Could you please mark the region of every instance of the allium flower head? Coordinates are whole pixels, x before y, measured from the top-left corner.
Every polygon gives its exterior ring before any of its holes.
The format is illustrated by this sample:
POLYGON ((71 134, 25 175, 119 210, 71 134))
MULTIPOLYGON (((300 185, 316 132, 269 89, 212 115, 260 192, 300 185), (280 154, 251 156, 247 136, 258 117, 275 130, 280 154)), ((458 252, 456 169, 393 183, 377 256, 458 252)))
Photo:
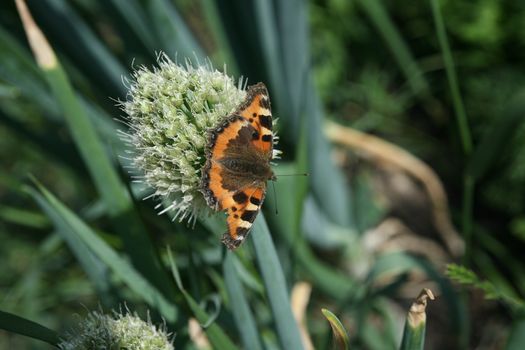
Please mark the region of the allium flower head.
POLYGON ((78 326, 76 330, 66 335, 57 347, 62 350, 97 350, 101 349, 116 350, 124 349, 131 350, 173 350, 174 348, 165 330, 158 328, 150 322, 145 322, 135 315, 115 313, 111 316, 96 312, 91 312, 78 326))
POLYGON ((200 191, 200 183, 201 169, 205 162, 205 152, 208 130, 212 129, 237 108, 245 98, 246 92, 241 88, 242 80, 237 84, 230 77, 208 66, 177 65, 164 55, 159 58, 158 67, 151 70, 142 67, 134 72, 130 86, 127 100, 121 104, 127 115, 127 122, 130 128, 129 133, 121 133, 126 141, 134 151, 132 158, 133 166, 141 171, 141 180, 154 189, 154 195, 164 200, 165 206, 161 213, 170 210, 174 211, 174 217, 179 219, 194 218, 199 211, 206 206, 204 199, 200 191))

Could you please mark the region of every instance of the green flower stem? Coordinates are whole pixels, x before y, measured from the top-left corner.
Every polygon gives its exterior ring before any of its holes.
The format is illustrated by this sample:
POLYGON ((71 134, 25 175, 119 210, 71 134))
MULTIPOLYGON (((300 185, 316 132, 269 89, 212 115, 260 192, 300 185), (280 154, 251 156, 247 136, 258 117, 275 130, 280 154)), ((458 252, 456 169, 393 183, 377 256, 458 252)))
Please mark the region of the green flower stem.
POLYGON ((281 264, 279 260, 267 224, 261 212, 254 223, 253 231, 251 234, 258 264, 264 283, 266 292, 269 300, 281 345, 283 349, 303 349, 303 345, 301 339, 297 323, 292 313, 288 290, 281 264))
POLYGON ((425 288, 421 292, 420 294, 411 306, 407 316, 402 340, 400 350, 424 350, 426 324, 426 315, 425 311, 428 299, 434 300, 434 295, 430 290, 425 288))
POLYGON ((7 312, 0 311, 0 329, 19 334, 35 339, 43 341, 55 346, 59 343, 59 337, 56 332, 37 323, 7 312))
POLYGON ((242 285, 237 274, 234 261, 235 257, 233 252, 227 251, 223 266, 223 270, 225 283, 228 293, 231 305, 231 309, 245 349, 260 350, 263 348, 262 347, 253 315, 251 311, 242 285))

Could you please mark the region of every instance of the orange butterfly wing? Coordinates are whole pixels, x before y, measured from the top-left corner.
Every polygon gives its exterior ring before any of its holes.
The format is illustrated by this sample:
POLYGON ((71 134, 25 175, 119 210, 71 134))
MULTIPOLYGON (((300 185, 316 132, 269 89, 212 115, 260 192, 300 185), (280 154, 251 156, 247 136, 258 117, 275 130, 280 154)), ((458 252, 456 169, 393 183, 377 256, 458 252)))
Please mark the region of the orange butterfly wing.
POLYGON ((265 195, 267 180, 273 177, 269 164, 272 157, 273 145, 272 120, 269 97, 265 85, 260 83, 248 88, 246 99, 237 110, 220 125, 210 133, 206 154, 207 160, 203 169, 202 180, 202 190, 208 205, 217 210, 227 210, 228 232, 223 236, 222 241, 230 250, 239 246, 247 235, 259 211, 265 195), (234 168, 238 164, 248 164, 260 169, 264 173, 255 175, 250 170, 232 173, 223 163, 227 157, 229 165, 234 168))

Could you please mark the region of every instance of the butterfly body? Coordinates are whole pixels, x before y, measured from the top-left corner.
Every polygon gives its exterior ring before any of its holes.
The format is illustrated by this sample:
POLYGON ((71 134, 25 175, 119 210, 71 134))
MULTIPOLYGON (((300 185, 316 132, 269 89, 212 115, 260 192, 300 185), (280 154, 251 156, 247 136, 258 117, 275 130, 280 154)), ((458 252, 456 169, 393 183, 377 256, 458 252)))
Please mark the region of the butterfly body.
POLYGON ((230 249, 235 249, 240 245, 247 235, 259 211, 266 192, 266 181, 275 179, 270 163, 273 155, 273 144, 272 121, 269 98, 265 85, 260 83, 248 88, 246 99, 237 110, 218 126, 209 133, 208 144, 206 152, 206 163, 203 169, 201 183, 202 191, 209 206, 217 210, 226 211, 227 215, 228 231, 223 235, 222 242, 230 249))

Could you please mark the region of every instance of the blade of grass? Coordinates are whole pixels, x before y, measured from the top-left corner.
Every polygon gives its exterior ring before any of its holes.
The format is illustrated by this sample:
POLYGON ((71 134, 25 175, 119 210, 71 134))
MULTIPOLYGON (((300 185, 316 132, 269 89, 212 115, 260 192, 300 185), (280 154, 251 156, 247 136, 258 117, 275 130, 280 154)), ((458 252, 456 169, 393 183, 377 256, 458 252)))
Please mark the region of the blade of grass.
POLYGON ((520 91, 512 97, 508 103, 502 110, 500 115, 492 121, 485 131, 479 143, 473 151, 468 168, 468 173, 472 174, 475 180, 481 179, 491 167, 495 165, 500 158, 500 155, 508 153, 509 142, 520 128, 519 127, 524 121, 523 117, 525 110, 525 91, 520 91))
POLYGON ((49 33, 50 37, 56 41, 69 56, 73 57, 76 64, 86 76, 93 80, 98 88, 106 93, 117 94, 124 97, 125 92, 121 77, 127 74, 127 70, 122 65, 94 33, 84 21, 71 6, 69 1, 61 0, 40 0, 30 2, 31 7, 37 19, 49 33), (68 35, 63 35, 66 31, 68 35))
POLYGON ((241 76, 239 69, 231 51, 230 44, 226 35, 224 24, 221 20, 218 10, 218 3, 215 1, 203 1, 201 4, 205 18, 204 20, 207 25, 211 35, 212 35, 217 46, 214 51, 209 53, 213 62, 220 67, 225 64, 228 74, 234 76, 241 76))
MULTIPOLYGON (((210 317, 184 288, 183 284, 170 248, 168 246, 168 257, 172 273, 177 286, 182 293, 189 307, 201 325, 201 326, 209 323, 210 317)), ((206 327, 203 327, 211 343, 215 349, 234 350, 238 349, 228 336, 224 332, 214 321, 206 327)))
MULTIPOLYGON (((37 109, 42 111, 42 116, 53 122, 59 121, 62 122, 58 103, 50 92, 41 69, 39 69, 34 60, 26 49, 21 47, 17 41, 7 32, 0 27, 0 52, 4 53, 0 57, 0 64, 3 68, 0 72, 0 78, 15 88, 17 93, 15 98, 20 98, 35 104, 37 109)), ((78 96, 98 130, 103 134, 106 139, 111 140, 112 144, 119 145, 120 141, 115 131, 116 127, 111 117, 92 102, 79 96, 78 96)), ((13 125, 32 138, 37 139, 38 143, 46 145, 45 151, 49 147, 56 155, 59 159, 63 157, 69 159, 71 158, 64 153, 73 154, 78 160, 78 156, 70 148, 59 142, 58 137, 50 137, 54 140, 47 140, 43 137, 30 130, 25 130, 17 125, 13 125), (41 137, 42 141, 37 138, 41 137)), ((5 123, 6 117, 0 116, 0 120, 5 123)), ((53 125, 49 129, 56 129, 53 125)), ((12 123, 17 123, 14 119, 12 123)))
POLYGON ((334 313, 328 310, 323 308, 321 311, 329 323, 331 327, 333 336, 335 340, 337 345, 337 349, 342 350, 348 350, 350 342, 349 341, 349 337, 347 332, 345 328, 341 322, 334 313))
POLYGON ((416 95, 424 95, 429 93, 429 87, 424 77, 404 40, 382 4, 380 0, 361 0, 357 2, 361 7, 377 29, 392 53, 398 65, 405 77, 412 91, 416 95))
POLYGON ((291 0, 287 1, 273 1, 278 32, 277 36, 279 39, 280 64, 289 99, 287 102, 291 109, 291 113, 289 117, 291 120, 290 126, 294 131, 293 140, 295 141, 299 138, 300 125, 300 121, 303 116, 306 89, 305 88, 310 72, 310 55, 308 35, 307 8, 307 3, 302 0, 291 0))
POLYGON ((238 277, 234 262, 235 257, 232 252, 227 252, 223 265, 223 270, 226 287, 229 295, 231 309, 243 344, 246 349, 260 350, 262 347, 258 334, 257 327, 247 299, 244 290, 238 277))
POLYGON ((163 50, 171 56, 176 54, 182 61, 186 58, 192 59, 196 58, 202 62, 207 56, 187 26, 177 10, 172 3, 166 0, 158 0, 156 1, 149 1, 146 6, 151 18, 151 22, 155 27, 156 31, 159 35, 163 50))
POLYGON ((0 219, 21 226, 25 226, 36 229, 43 229, 49 226, 49 220, 44 216, 40 213, 35 212, 28 210, 6 205, 0 205, 0 219))
MULTIPOLYGON (((308 183, 307 178, 299 179, 289 176, 280 178, 277 174, 278 180, 275 185, 279 198, 275 198, 272 191, 267 191, 267 198, 264 205, 265 211, 272 228, 288 246, 297 262, 297 268, 309 278, 314 281, 316 288, 333 298, 340 300, 351 297, 356 290, 356 286, 350 277, 319 260, 312 251, 304 237, 305 233, 304 226, 308 221, 301 216, 312 214, 304 210, 306 204, 303 198, 307 187, 303 182, 308 183), (278 203, 279 215, 273 215, 276 209, 275 204, 278 203), (300 225, 292 218, 299 214, 300 225)), ((280 163, 276 171, 283 174, 292 174, 304 172, 305 166, 301 166, 305 161, 301 161, 302 152, 306 158, 306 151, 298 151, 299 161, 298 165, 292 164, 280 163)), ((307 218, 318 225, 322 217, 326 222, 331 223, 322 212, 315 212, 313 217, 307 218)), ((310 202, 314 201, 310 195, 310 202)), ((318 208, 318 204, 314 207, 318 208)))
POLYGON ((2 311, 0 311, 0 328, 10 332, 19 334, 46 342, 52 345, 57 346, 60 340, 58 334, 54 331, 37 323, 13 314, 2 311))
POLYGON ((218 0, 215 4, 226 34, 226 40, 239 69, 240 73, 248 77, 249 82, 263 81, 267 84, 271 92, 273 111, 288 117, 282 119, 283 131, 288 133, 287 138, 293 142, 295 131, 291 126, 293 118, 289 95, 285 81, 284 70, 280 48, 275 7, 272 1, 262 0, 248 1, 218 0))
POLYGON ((270 233, 263 215, 260 213, 254 223, 251 235, 258 264, 263 280, 272 311, 274 320, 281 345, 285 349, 302 349, 303 347, 298 326, 292 312, 290 303, 289 294, 281 264, 278 258, 270 233))
POLYGON ((323 115, 319 98, 315 92, 314 88, 310 84, 305 102, 305 113, 307 113, 308 145, 307 149, 309 169, 309 181, 316 200, 327 216, 334 222, 341 226, 349 227, 353 227, 353 222, 350 198, 350 191, 341 172, 327 155, 331 153, 329 144, 322 132, 323 128, 323 115))
POLYGON ((460 90, 455 66, 446 31, 445 26, 439 5, 438 0, 430 0, 434 22, 444 62, 455 114, 461 139, 463 150, 465 155, 470 155, 472 148, 472 141, 466 113, 460 90))
POLYGON ((110 158, 104 149, 104 145, 87 114, 77 98, 74 91, 53 50, 31 16, 23 0, 16 0, 17 7, 21 16, 28 39, 38 64, 46 77, 56 99, 61 107, 69 129, 96 186, 107 207, 109 215, 113 220, 116 230, 121 236, 126 250, 131 258, 134 265, 143 275, 152 280, 155 285, 167 295, 173 295, 174 289, 172 285, 166 282, 167 276, 160 266, 159 260, 154 247, 139 218, 134 211, 134 207, 130 196, 123 182, 119 178, 110 158))
MULTIPOLYGON (((455 114, 463 150, 465 156, 470 157, 472 150, 472 140, 467 117, 459 86, 457 75, 444 23, 439 5, 438 0, 430 0, 436 30, 444 62, 455 114)), ((462 262, 467 266, 470 266, 472 246, 472 228, 474 193, 475 181, 472 175, 464 170, 463 179, 463 197, 462 220, 462 229, 465 242, 465 254, 462 262)))
POLYGON ((157 37, 154 36, 149 24, 148 19, 143 8, 137 0, 111 0, 111 4, 116 8, 118 12, 127 23, 128 27, 135 33, 137 37, 148 50, 152 53, 161 48, 157 37))
MULTIPOLYGON (((48 216, 54 224, 57 231, 63 240, 66 241, 71 250, 77 259, 93 285, 104 305, 111 305, 115 299, 111 289, 112 289, 111 281, 107 267, 100 260, 84 243, 77 235, 70 235, 70 226, 55 212, 48 209, 46 212, 48 216)), ((32 196, 36 199, 37 192, 31 192, 32 196)), ((43 206, 44 202, 40 201, 40 205, 43 206)))
POLYGON ((28 96, 43 110, 48 112, 48 116, 53 120, 58 120, 58 107, 48 91, 42 72, 37 66, 27 50, 20 45, 19 43, 11 34, 0 27, 0 52, 3 52, 0 56, 0 65, 3 69, 0 70, 0 76, 3 81, 16 87, 21 94, 28 96))
POLYGON ((523 348, 523 344, 525 344, 525 316, 522 311, 522 313, 513 323, 511 331, 508 337, 506 346, 505 347, 506 350, 519 350, 523 348))
POLYGON ((62 69, 53 51, 36 25, 25 8, 24 2, 18 0, 17 5, 21 6, 20 10, 28 38, 36 57, 37 61, 63 110, 64 116, 74 138, 96 184, 107 203, 109 211, 115 214, 127 207, 129 203, 125 188, 118 178, 100 140, 86 114, 76 97, 65 73, 62 69), (34 36, 30 33, 39 33, 34 36))
MULTIPOLYGON (((176 307, 146 279, 125 260, 121 257, 86 224, 82 220, 66 207, 61 202, 42 186, 37 183, 38 191, 32 188, 28 188, 27 190, 55 224, 58 230, 62 230, 69 235, 73 235, 86 246, 89 250, 118 276, 126 285, 146 302, 160 312, 170 323, 176 320, 178 312, 176 307)), ((83 251, 74 250, 75 253, 84 254, 83 251)), ((68 242, 73 242, 69 236, 68 242)))

